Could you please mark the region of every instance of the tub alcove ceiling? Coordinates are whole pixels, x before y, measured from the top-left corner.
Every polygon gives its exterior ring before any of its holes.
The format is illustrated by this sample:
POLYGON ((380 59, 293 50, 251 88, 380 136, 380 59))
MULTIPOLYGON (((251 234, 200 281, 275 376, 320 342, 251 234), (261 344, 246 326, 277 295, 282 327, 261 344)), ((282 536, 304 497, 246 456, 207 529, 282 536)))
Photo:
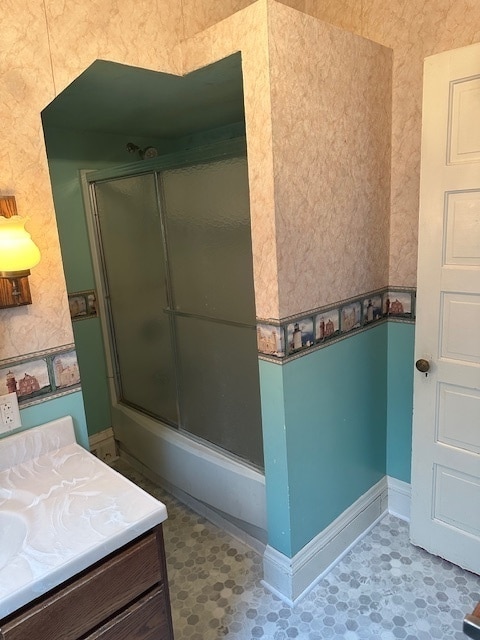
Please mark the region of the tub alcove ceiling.
POLYGON ((101 60, 96 61, 58 96, 42 113, 42 119, 48 143, 48 129, 55 127, 77 131, 106 133, 171 140, 225 126, 244 122, 243 90, 241 56, 237 53, 184 76, 178 76, 101 60))

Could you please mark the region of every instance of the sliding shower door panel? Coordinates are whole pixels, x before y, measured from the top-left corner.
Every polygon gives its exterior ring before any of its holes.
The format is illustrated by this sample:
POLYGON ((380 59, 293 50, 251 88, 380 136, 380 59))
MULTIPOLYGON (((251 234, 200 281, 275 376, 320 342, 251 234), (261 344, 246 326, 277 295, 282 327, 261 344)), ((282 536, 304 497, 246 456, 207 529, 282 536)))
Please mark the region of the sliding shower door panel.
POLYGON ((176 382, 171 332, 171 319, 166 311, 168 304, 166 292, 166 265, 155 174, 151 173, 94 183, 94 190, 103 257, 104 273, 110 311, 111 341, 117 368, 117 386, 120 400, 175 425, 178 424, 176 382))
POLYGON ((172 294, 172 313, 175 323, 181 428, 259 466, 263 466, 263 455, 256 332, 247 166, 246 157, 235 157, 165 171, 160 174, 172 294))
POLYGON ((181 380, 181 404, 182 426, 187 431, 261 467, 263 463, 263 452, 261 436, 259 384, 258 377, 252 365, 257 359, 255 329, 192 318, 177 316, 176 329, 181 380))

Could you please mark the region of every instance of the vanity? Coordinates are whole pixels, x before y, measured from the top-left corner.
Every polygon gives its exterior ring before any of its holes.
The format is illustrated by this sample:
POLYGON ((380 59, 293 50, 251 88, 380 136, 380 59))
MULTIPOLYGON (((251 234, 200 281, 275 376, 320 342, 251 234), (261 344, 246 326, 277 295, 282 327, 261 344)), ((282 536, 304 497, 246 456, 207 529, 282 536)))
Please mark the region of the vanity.
POLYGON ((0 440, 0 640, 169 640, 173 638, 162 526, 167 514, 165 506, 76 444, 72 420, 68 417, 0 440))

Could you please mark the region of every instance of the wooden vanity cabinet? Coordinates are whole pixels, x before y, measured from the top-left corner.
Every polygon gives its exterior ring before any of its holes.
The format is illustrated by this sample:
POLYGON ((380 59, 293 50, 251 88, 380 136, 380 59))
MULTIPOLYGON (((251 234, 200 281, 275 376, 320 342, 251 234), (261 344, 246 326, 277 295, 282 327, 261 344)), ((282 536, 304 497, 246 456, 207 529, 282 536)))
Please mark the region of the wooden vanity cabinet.
POLYGON ((0 640, 173 640, 173 634, 167 578, 162 526, 161 525, 118 550, 89 568, 0 622, 0 640))

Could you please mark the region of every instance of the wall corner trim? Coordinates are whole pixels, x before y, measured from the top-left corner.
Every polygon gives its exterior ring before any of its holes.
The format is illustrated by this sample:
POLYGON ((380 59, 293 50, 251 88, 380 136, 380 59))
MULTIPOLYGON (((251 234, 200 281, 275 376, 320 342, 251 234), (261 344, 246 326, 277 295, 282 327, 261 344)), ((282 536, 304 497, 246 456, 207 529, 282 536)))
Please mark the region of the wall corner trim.
POLYGON ((345 511, 298 552, 293 558, 289 558, 269 545, 266 547, 263 559, 264 576, 263 585, 289 605, 293 606, 301 600, 350 550, 387 513, 388 493, 387 477, 384 477, 350 506, 345 511))
POLYGON ((114 435, 113 428, 110 427, 98 433, 94 434, 89 437, 89 442, 90 452, 104 462, 109 464, 118 458, 117 450, 114 435))
POLYGON ((395 516, 404 521, 410 522, 411 485, 405 482, 390 476, 387 476, 388 492, 388 510, 390 514, 395 516))

